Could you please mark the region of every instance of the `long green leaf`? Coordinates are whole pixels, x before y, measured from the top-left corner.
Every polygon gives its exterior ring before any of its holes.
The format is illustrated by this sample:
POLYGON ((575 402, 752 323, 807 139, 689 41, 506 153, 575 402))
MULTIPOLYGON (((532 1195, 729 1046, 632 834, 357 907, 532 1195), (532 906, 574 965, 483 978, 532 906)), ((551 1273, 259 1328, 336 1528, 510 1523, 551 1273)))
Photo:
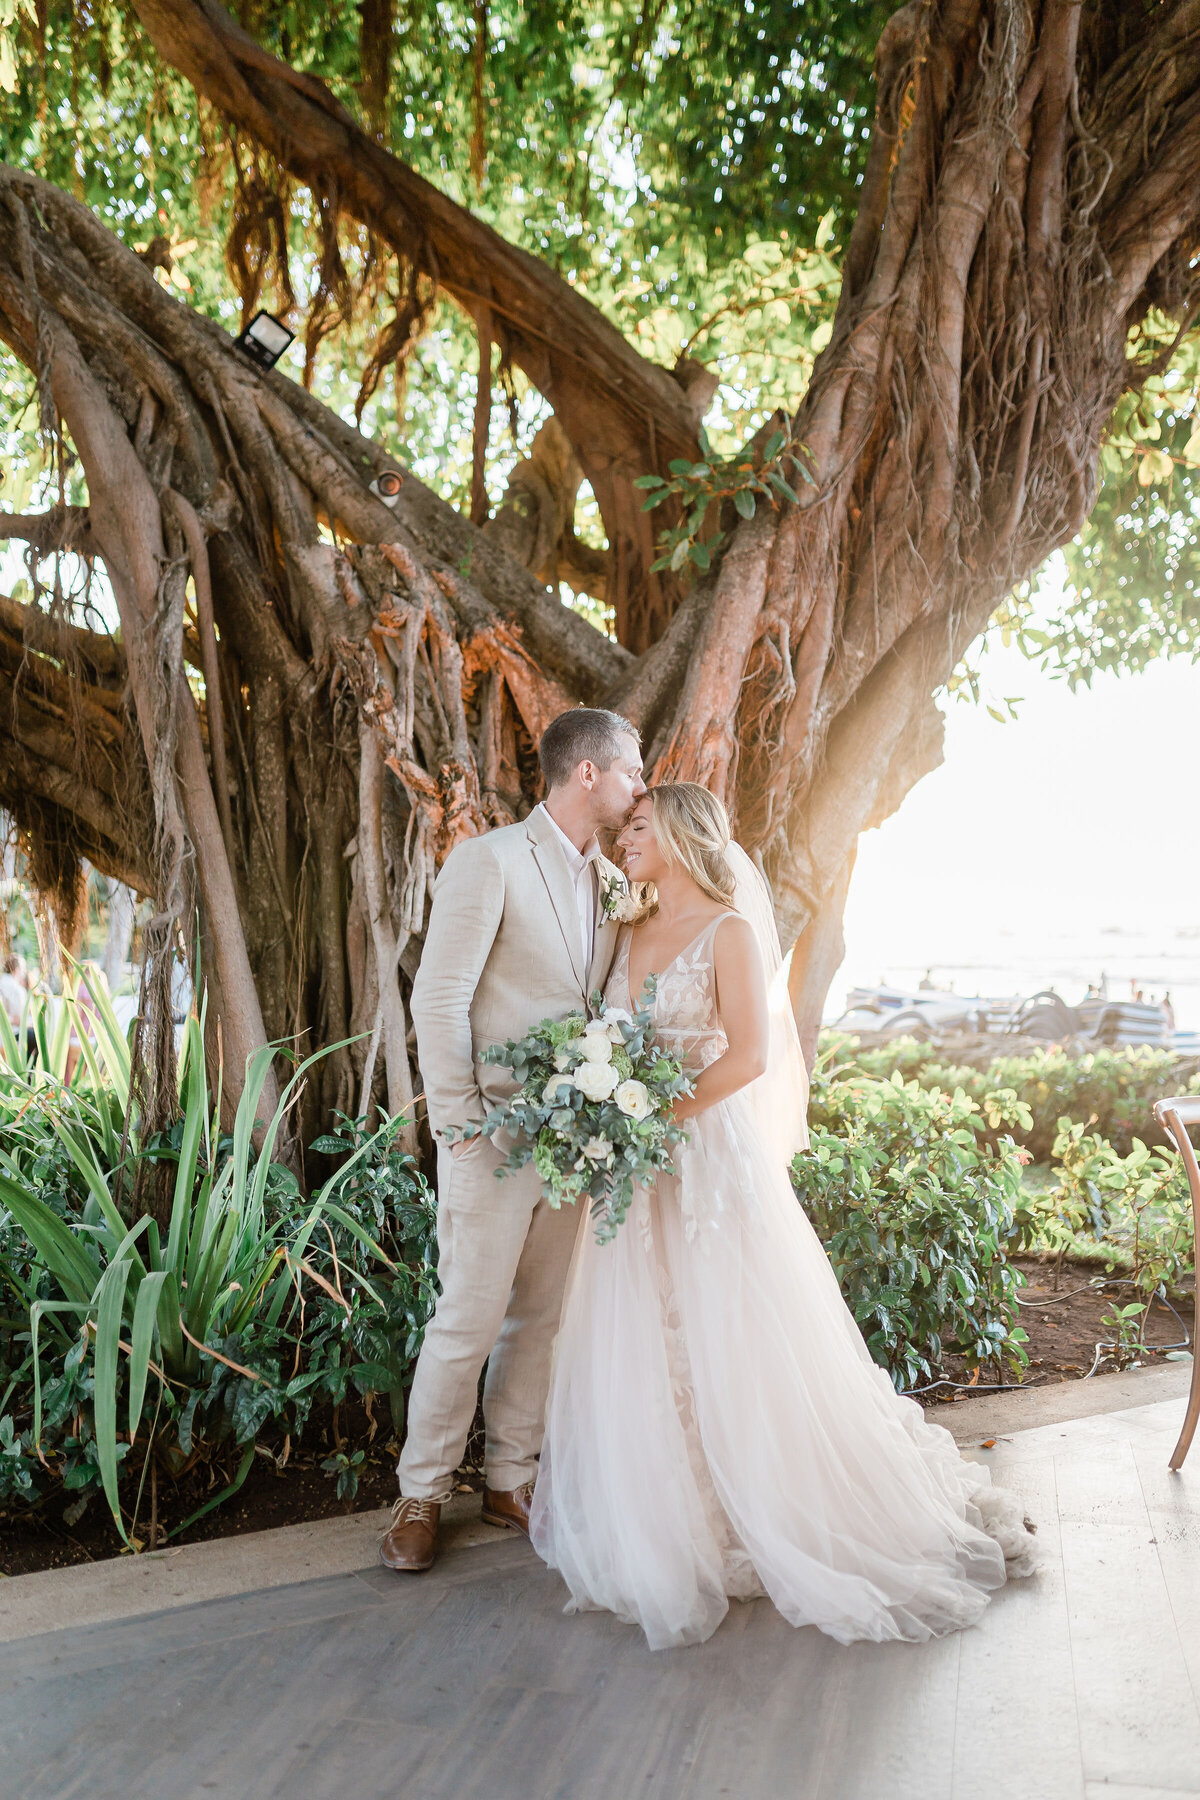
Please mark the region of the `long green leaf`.
POLYGON ((252 1442, 245 1450, 233 1481, 177 1526, 166 1534, 168 1539, 176 1536, 204 1517, 237 1493, 245 1482, 255 1455, 255 1446, 252 1442))
POLYGON ((51 1117, 52 1126, 83 1178, 117 1242, 125 1235, 126 1227, 119 1210, 112 1199, 104 1172, 90 1148, 81 1143, 53 1111, 51 1117))
POLYGON ((94 1390, 93 1403, 97 1456, 103 1488, 122 1539, 128 1541, 120 1511, 118 1488, 118 1466, 116 1452, 117 1424, 117 1391, 120 1331, 123 1317, 125 1290, 130 1270, 129 1257, 119 1255, 106 1270, 97 1291, 97 1313, 94 1355, 94 1390))
POLYGON ((169 1372, 181 1374, 186 1365, 187 1346, 181 1330, 181 1292, 177 1278, 168 1270, 163 1272, 166 1279, 159 1295, 158 1312, 159 1339, 165 1366, 169 1372))
POLYGON ((189 1227, 186 1263, 180 1278, 190 1288, 196 1281, 202 1257, 207 1244, 211 1201, 214 1191, 219 1194, 229 1177, 229 1164, 215 1183, 207 1174, 202 1181, 189 1227))
POLYGON ((200 1141, 207 1120, 208 1096, 202 1043, 198 1049, 191 1041, 200 1029, 194 1015, 189 1019, 185 1035, 185 1049, 188 1053, 184 1098, 184 1124, 175 1183, 166 1259, 167 1265, 177 1276, 184 1266, 188 1244, 188 1230, 194 1194, 200 1141))
POLYGON ((253 1279, 243 1285, 243 1290, 228 1318, 227 1332, 240 1331, 258 1307, 263 1292, 286 1254, 282 1247, 277 1247, 271 1253, 269 1260, 258 1270, 253 1279))
POLYGON ((88 970, 87 978, 94 1005, 92 1021, 96 1030, 96 1046, 110 1084, 118 1099, 121 1115, 127 1114, 129 1108, 131 1059, 128 1043, 115 1014, 106 981, 97 977, 93 970, 88 970))
POLYGON ((231 1191, 232 1202, 240 1211, 244 1202, 257 1108, 275 1053, 274 1047, 268 1045, 261 1048, 247 1059, 245 1082, 234 1119, 231 1191))
POLYGON ((39 1338, 41 1320, 44 1315, 70 1312, 85 1316, 91 1309, 88 1303, 69 1301, 37 1301, 30 1311, 31 1350, 34 1372, 34 1400, 33 1433, 35 1445, 40 1441, 41 1427, 41 1388, 39 1338))
POLYGON ((202 1261, 196 1288, 190 1285, 183 1303, 184 1318, 193 1336, 201 1341, 205 1341, 214 1302, 224 1282, 228 1263, 238 1231, 239 1221, 235 1212, 231 1210, 226 1216, 208 1254, 202 1261))
POLYGON ((56 1010, 54 1028, 47 1042, 45 1066, 48 1072, 61 1081, 65 1082, 65 1072, 72 1020, 66 1004, 59 1004, 56 1010))
POLYGON ((253 1220, 256 1231, 262 1229, 263 1199, 276 1137, 293 1095, 304 1079, 309 1069, 329 1055, 357 1041, 357 1037, 349 1037, 327 1046, 309 1056, 300 1063, 283 1089, 277 1107, 265 1131, 254 1175, 250 1206, 247 1211, 247 1221, 253 1220))
POLYGON ((89 1253, 84 1240, 38 1197, 4 1176, 0 1176, 0 1200, 9 1210, 69 1299, 90 1305, 103 1270, 99 1259, 89 1253))
POLYGON ((0 1006, 0 1054, 9 1068, 19 1075, 26 1075, 28 1066, 23 1032, 20 1043, 5 1011, 0 1006))
POLYGON ((297 1299, 296 1281, 292 1271, 285 1263, 271 1285, 271 1292, 265 1312, 265 1322, 268 1328, 272 1329, 278 1326, 290 1301, 294 1305, 297 1299))
POLYGON ((129 1393, 129 1428, 131 1439, 136 1434, 141 1415, 152 1347, 156 1317, 163 1288, 169 1278, 168 1271, 156 1271, 145 1276, 139 1285, 135 1301, 130 1342, 129 1393))
POLYGON ((331 1201, 322 1201, 322 1211, 341 1224, 368 1249, 390 1270, 395 1271, 397 1265, 387 1254, 382 1247, 352 1216, 336 1203, 331 1201))
MULTIPOLYGON (((81 1059, 89 1074, 93 1091, 98 1097, 103 1095, 105 1084, 99 1061, 88 1031, 80 1015, 80 1009, 72 1002, 68 1001, 75 1024, 81 1055, 81 1059)), ((98 1105, 90 1109, 94 1115, 98 1129, 103 1133, 108 1122, 107 1115, 103 1107, 98 1105)), ((105 1148, 107 1154, 110 1146, 106 1143, 105 1148)), ((82 1102, 83 1097, 81 1093, 78 1097, 82 1102)), ((116 1159, 110 1155, 110 1160, 116 1159)))
POLYGON ((37 1061, 43 1071, 50 1072, 47 1010, 44 1005, 36 1011, 33 1020, 35 1035, 37 1061))

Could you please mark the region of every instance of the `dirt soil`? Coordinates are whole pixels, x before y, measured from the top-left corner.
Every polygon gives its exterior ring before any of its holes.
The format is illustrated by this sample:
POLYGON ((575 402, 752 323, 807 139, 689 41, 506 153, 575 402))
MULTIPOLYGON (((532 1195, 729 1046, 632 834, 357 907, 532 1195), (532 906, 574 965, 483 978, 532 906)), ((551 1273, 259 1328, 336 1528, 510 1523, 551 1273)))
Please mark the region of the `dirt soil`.
MULTIPOLYGON (((1110 1350, 1097 1361, 1097 1345, 1113 1340, 1114 1331, 1102 1321, 1115 1309, 1138 1299, 1131 1286, 1121 1286, 1119 1277, 1108 1280, 1103 1269, 1065 1262, 1056 1275, 1055 1266, 1032 1258, 1015 1258, 1014 1262, 1027 1277, 1021 1293, 1021 1322, 1028 1334, 1029 1367, 1019 1385, 1038 1386, 1079 1379, 1125 1367, 1161 1361, 1167 1352, 1191 1347, 1195 1310, 1194 1294, 1173 1301, 1174 1311, 1159 1301, 1152 1303, 1144 1331, 1146 1351, 1118 1359, 1110 1350)), ((1010 1368, 1001 1373, 985 1367, 975 1378, 959 1358, 946 1357, 942 1374, 956 1382, 973 1384, 970 1390, 941 1387, 919 1397, 926 1406, 948 1404, 970 1397, 970 1391, 984 1392, 1001 1380, 1007 1385, 1019 1379, 1010 1368)))
MULTIPOLYGON (((284 1441, 261 1447, 239 1494, 167 1541, 173 1544, 193 1543, 387 1506, 395 1499, 398 1445, 388 1420, 371 1422, 363 1408, 342 1408, 337 1429, 348 1452, 364 1450, 356 1497, 339 1501, 335 1481, 320 1466, 334 1449, 333 1415, 312 1419, 304 1438, 285 1453, 284 1441)), ((1059 1272, 1033 1259, 1017 1259, 1027 1278, 1020 1318, 1029 1335, 1030 1363, 1022 1387, 1082 1379, 1094 1368, 1097 1344, 1113 1335, 1102 1322, 1108 1311, 1133 1299, 1132 1290, 1106 1281, 1102 1271, 1067 1263, 1059 1272)), ((62 1515, 71 1497, 51 1493, 34 1508, 0 1515, 0 1574, 13 1575, 133 1553, 123 1551, 102 1498, 94 1495, 82 1517, 69 1526, 62 1515)), ((179 1482, 158 1482, 158 1543, 230 1480, 238 1458, 230 1456, 224 1464, 202 1465, 179 1482)), ((1125 1363, 1159 1361, 1167 1349, 1190 1338, 1194 1321, 1194 1298, 1174 1302, 1183 1324, 1162 1304, 1153 1305, 1145 1332, 1149 1353, 1126 1359, 1125 1363)), ((943 1374, 965 1386, 939 1388, 919 1396, 925 1405, 949 1405, 992 1387, 1002 1377, 986 1367, 973 1378, 959 1358, 947 1357, 943 1374)), ((463 1491, 482 1487, 482 1420, 478 1415, 458 1482, 463 1491)), ((134 1533, 141 1550, 151 1548, 149 1482, 134 1533)), ((1120 1366, 1110 1352, 1098 1363, 1097 1374, 1120 1366)), ((1003 1382, 1013 1382, 1012 1370, 1003 1371, 1003 1382)))
MULTIPOLYGON (((364 1450, 356 1495, 347 1501, 338 1499, 336 1480, 320 1467, 333 1451, 333 1414, 313 1415, 303 1439, 287 1450, 286 1442, 262 1443, 240 1492, 187 1529, 164 1538, 230 1481, 240 1459, 235 1452, 214 1465, 203 1464, 178 1482, 158 1481, 158 1546, 191 1544, 313 1520, 375 1510, 391 1505, 397 1494, 395 1467, 400 1447, 388 1421, 382 1424, 376 1407, 375 1433, 363 1407, 342 1407, 337 1427, 347 1453, 364 1450)), ((9 1576, 135 1553, 123 1548, 102 1495, 93 1495, 82 1517, 69 1526, 62 1515, 74 1496, 58 1492, 46 1496, 36 1507, 0 1513, 0 1575, 9 1576)), ((461 1490, 482 1488, 482 1419, 478 1415, 458 1481, 461 1490)), ((141 1550, 152 1548, 149 1481, 132 1535, 141 1550)))

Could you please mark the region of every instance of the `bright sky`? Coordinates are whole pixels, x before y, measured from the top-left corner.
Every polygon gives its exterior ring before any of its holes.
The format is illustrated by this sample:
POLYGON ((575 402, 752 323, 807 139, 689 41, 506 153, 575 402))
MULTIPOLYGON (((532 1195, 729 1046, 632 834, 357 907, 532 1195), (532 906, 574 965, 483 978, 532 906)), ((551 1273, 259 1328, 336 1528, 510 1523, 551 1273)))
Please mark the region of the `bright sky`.
POLYGON ((1196 783, 1200 745, 1200 668, 1181 660, 1159 663, 1140 676, 1101 675, 1074 694, 1013 651, 1000 649, 982 659, 986 698, 1025 695, 1015 722, 1000 724, 981 705, 942 701, 947 721, 944 765, 917 785, 891 820, 862 838, 846 912, 846 959, 831 988, 827 1017, 841 1013, 848 987, 886 980, 909 986, 932 966, 934 980, 966 995, 1026 993, 1051 984, 1072 1004, 1105 972, 1113 995, 1127 998, 1132 978, 1150 995, 1169 988, 1180 1027, 1200 1028, 1200 815, 1196 783))

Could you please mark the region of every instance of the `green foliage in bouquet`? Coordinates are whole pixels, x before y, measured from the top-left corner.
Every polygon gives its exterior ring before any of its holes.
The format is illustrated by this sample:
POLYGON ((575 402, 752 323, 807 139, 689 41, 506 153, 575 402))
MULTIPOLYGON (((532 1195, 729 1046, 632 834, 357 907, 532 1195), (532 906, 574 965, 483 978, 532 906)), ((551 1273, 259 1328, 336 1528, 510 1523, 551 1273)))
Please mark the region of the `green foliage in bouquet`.
POLYGON ((543 1020, 521 1039, 493 1045, 485 1052, 484 1061, 510 1070, 518 1088, 508 1101, 491 1109, 483 1121, 466 1123, 447 1134, 454 1142, 503 1132, 515 1142, 496 1172, 499 1177, 533 1163, 542 1181, 543 1195, 552 1207, 588 1201, 599 1243, 611 1242, 628 1211, 636 1183, 649 1184, 671 1167, 673 1147, 687 1136, 669 1119, 673 1100, 691 1089, 680 1063, 655 1040, 651 1011, 656 984, 648 978, 635 1014, 607 1006, 599 994, 592 996, 592 1018, 579 1013, 560 1020, 543 1020))
POLYGON ((1029 1111, 1012 1093, 988 1095, 984 1110, 965 1093, 930 1092, 897 1074, 888 1080, 872 1079, 820 1062, 814 1074, 810 1111, 811 1149, 792 1162, 793 1185, 830 1257, 841 1288, 875 1361, 888 1370, 901 1392, 936 1377, 945 1351, 960 1353, 972 1364, 1008 1362, 1018 1372, 1026 1366, 1025 1332, 1018 1324, 1017 1294, 1023 1278, 1005 1255, 1021 1193, 1021 1169, 1026 1157, 1007 1134, 995 1141, 995 1133, 1028 1129, 1029 1111))

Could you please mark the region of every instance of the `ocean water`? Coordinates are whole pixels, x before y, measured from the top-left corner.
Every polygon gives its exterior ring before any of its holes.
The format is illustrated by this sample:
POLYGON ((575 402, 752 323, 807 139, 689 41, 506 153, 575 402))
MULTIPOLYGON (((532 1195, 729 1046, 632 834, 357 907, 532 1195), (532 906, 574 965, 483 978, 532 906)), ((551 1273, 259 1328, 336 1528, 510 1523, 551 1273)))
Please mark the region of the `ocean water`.
POLYGON ((846 911, 846 959, 831 988, 830 1008, 841 1012, 847 987, 887 982, 913 987, 925 975, 967 997, 1002 998, 1052 988, 1073 1005, 1103 976, 1111 998, 1126 999, 1139 987, 1148 1000, 1169 990, 1179 1028, 1200 1030, 1200 834, 1179 811, 1179 796, 1200 754, 1200 669, 1182 661, 1156 663, 1137 677, 1105 675, 1075 692, 1003 647, 982 658, 988 699, 1019 696, 1016 723, 997 724, 985 707, 946 704, 945 761, 911 791, 894 815, 862 836, 846 911))

